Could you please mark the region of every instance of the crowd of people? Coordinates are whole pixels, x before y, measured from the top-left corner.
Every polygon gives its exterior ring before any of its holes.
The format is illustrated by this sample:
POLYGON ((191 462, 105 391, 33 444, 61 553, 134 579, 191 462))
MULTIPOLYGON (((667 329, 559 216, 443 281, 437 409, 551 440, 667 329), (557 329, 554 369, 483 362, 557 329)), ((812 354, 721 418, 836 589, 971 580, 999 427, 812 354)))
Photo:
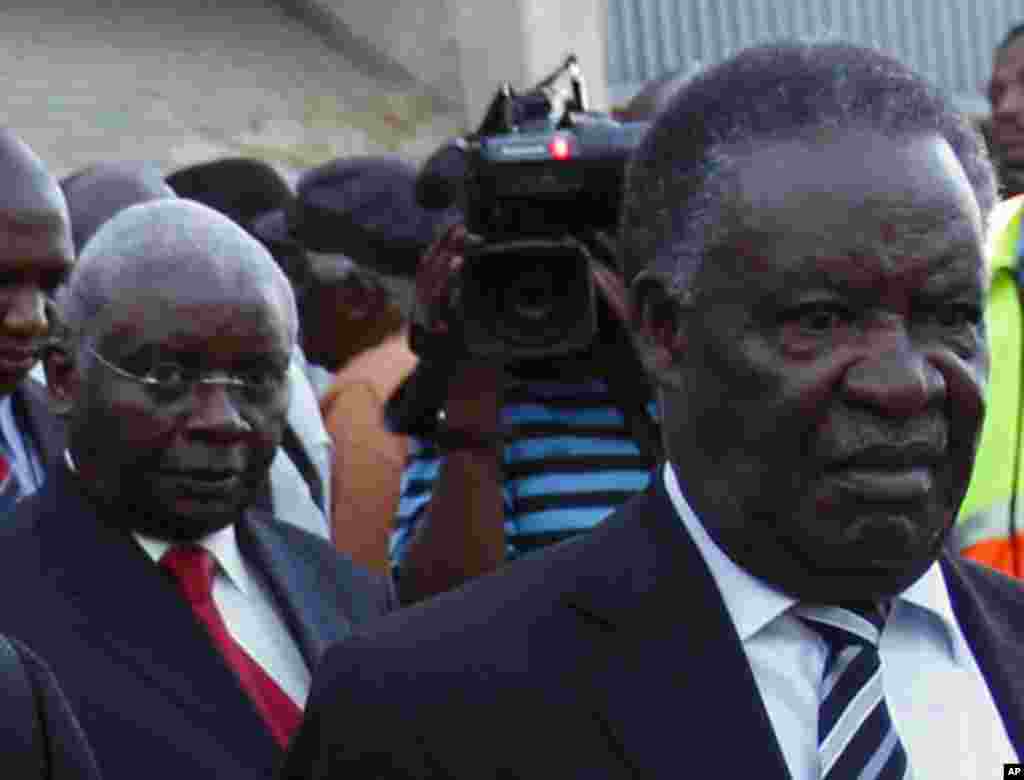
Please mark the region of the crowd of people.
POLYGON ((474 353, 458 340, 460 279, 479 244, 458 208, 425 208, 417 198, 417 169, 393 156, 333 160, 303 173, 293 189, 272 167, 252 159, 223 159, 166 173, 151 165, 105 161, 58 180, 25 140, 0 131, 0 576, 9 584, 0 603, 0 748, 4 777, 63 780, 199 779, 716 777, 739 766, 756 777, 813 780, 993 777, 1024 757, 1024 597, 1014 516, 1020 444, 1021 314, 1015 271, 1023 199, 1010 190, 1024 140, 1024 26, 999 45, 991 90, 993 115, 983 134, 933 85, 892 57, 854 44, 778 42, 751 47, 699 73, 654 82, 622 117, 651 121, 627 165, 617 236, 597 235, 584 256, 597 308, 591 342, 561 355, 514 359, 474 353), (386 412, 395 399, 428 386, 439 392, 429 425, 403 436, 386 412))

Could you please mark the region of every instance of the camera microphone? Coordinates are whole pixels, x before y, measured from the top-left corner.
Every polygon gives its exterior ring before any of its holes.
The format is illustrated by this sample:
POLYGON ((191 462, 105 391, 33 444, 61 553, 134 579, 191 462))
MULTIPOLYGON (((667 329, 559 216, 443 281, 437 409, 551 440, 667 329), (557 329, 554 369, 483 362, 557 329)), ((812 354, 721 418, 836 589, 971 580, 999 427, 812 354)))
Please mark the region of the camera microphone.
POLYGON ((425 209, 445 209, 457 204, 463 182, 468 172, 468 165, 466 143, 462 138, 458 138, 445 143, 425 161, 416 179, 415 196, 418 204, 425 209))

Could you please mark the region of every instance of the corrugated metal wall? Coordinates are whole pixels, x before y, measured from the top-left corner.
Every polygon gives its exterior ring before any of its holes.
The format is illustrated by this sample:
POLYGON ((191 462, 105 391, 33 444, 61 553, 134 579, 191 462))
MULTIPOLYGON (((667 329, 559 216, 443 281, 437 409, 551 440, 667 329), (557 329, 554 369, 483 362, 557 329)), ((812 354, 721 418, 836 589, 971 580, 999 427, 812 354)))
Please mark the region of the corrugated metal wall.
POLYGON ((982 86, 990 76, 992 50, 1011 25, 1024 20, 1024 4, 1019 0, 608 0, 608 75, 610 96, 614 104, 626 100, 648 79, 670 71, 711 64, 750 44, 786 37, 833 37, 870 45, 893 54, 952 92, 966 111, 987 112, 982 86))

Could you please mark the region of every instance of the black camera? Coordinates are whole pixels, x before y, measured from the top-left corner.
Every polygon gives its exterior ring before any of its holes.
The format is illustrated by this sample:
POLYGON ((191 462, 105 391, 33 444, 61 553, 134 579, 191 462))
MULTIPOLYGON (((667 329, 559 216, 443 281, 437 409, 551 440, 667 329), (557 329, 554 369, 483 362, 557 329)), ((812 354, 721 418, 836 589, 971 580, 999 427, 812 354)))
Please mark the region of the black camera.
POLYGON ((418 177, 417 197, 424 207, 439 208, 457 203, 465 216, 468 230, 484 239, 480 246, 469 250, 452 294, 452 323, 469 355, 513 362, 563 355, 585 349, 593 340, 598 324, 598 301, 589 266, 596 236, 615 234, 626 160, 647 127, 647 122, 619 123, 605 114, 588 111, 584 82, 575 56, 570 55, 562 66, 527 93, 517 95, 507 83, 500 87, 477 131, 445 145, 428 160, 418 177), (570 90, 559 90, 553 85, 568 76, 570 90))

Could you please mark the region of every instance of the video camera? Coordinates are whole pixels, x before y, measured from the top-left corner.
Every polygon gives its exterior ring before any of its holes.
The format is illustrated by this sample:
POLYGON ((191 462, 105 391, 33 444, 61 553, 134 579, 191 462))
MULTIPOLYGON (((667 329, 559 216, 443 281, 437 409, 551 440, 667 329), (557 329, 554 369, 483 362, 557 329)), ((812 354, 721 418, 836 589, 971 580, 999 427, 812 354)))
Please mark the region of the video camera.
POLYGON ((427 209, 460 205, 469 231, 483 238, 481 246, 468 250, 452 296, 452 331, 461 334, 462 346, 469 355, 512 362, 559 356, 583 349, 592 342, 598 327, 597 295, 589 267, 592 251, 612 252, 608 238, 616 228, 626 160, 647 126, 646 122, 619 123, 606 114, 588 111, 585 85, 576 57, 571 54, 559 68, 528 92, 518 95, 507 82, 500 86, 477 131, 445 145, 427 160, 417 180, 417 200, 427 209), (559 90, 553 85, 568 76, 570 90, 559 90))

